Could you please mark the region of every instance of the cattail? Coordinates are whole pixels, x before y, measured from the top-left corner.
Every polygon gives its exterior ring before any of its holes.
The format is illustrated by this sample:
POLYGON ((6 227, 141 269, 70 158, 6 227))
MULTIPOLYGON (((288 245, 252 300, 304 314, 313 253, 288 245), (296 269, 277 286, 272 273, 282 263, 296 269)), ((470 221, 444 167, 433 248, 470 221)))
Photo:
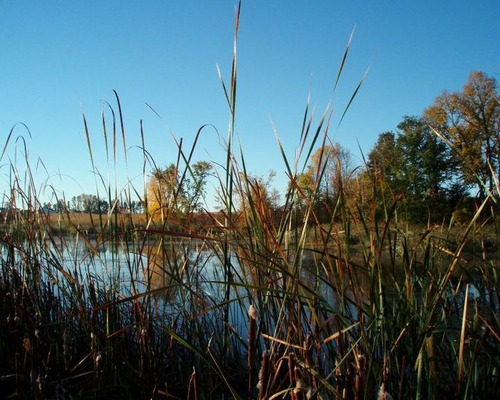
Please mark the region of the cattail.
POLYGON ((267 398, 266 395, 268 387, 269 373, 270 356, 269 351, 265 350, 262 356, 262 363, 261 368, 259 372, 259 381, 258 386, 259 392, 258 399, 263 400, 267 398))
POLYGON ((382 384, 379 390, 377 400, 393 400, 393 398, 385 389, 385 383, 382 383, 382 384))
MULTIPOLYGON (((290 352, 288 358, 288 365, 289 371, 288 371, 290 383, 290 387, 294 387, 296 383, 295 374, 295 354, 294 352, 290 352)), ((292 400, 296 400, 297 398, 295 391, 292 390, 291 395, 292 400)))
POLYGON ((400 376, 401 376, 399 384, 399 396, 401 396, 402 391, 403 393, 403 389, 405 382, 405 373, 407 362, 407 358, 408 357, 404 356, 402 358, 401 368, 401 372, 400 376))
MULTIPOLYGON (((344 377, 341 369, 337 366, 335 370, 335 374, 336 388, 338 393, 342 396, 345 386, 344 377)), ((336 396, 338 397, 336 398, 342 398, 340 397, 336 396)))
POLYGON ((364 398, 365 381, 366 381, 365 373, 365 369, 366 357, 361 354, 357 356, 357 368, 355 384, 355 398, 356 400, 364 398))
POLYGON ((195 399, 199 398, 197 397, 196 378, 196 371, 194 367, 193 366, 193 371, 190 378, 188 388, 187 399, 191 399, 191 388, 193 388, 193 399, 197 400, 195 399))
POLYGON ((295 387, 293 391, 294 396, 300 399, 304 398, 311 398, 307 396, 315 392, 313 392, 308 375, 303 372, 305 371, 298 367, 295 367, 295 387))
POLYGON ((312 359, 313 343, 313 339, 311 333, 308 333, 305 338, 303 345, 304 351, 304 357, 309 366, 312 366, 312 359))
POLYGON ((252 305, 250 305, 248 310, 249 322, 248 347, 247 361, 249 370, 248 381, 248 398, 250 399, 253 397, 252 394, 254 382, 254 377, 255 373, 254 368, 255 343, 256 339, 256 322, 258 314, 257 309, 252 305))
POLYGON ((249 318, 255 321, 256 321, 258 316, 258 312, 256 308, 255 308, 253 304, 252 303, 249 307, 248 312, 249 318))
POLYGON ((68 369, 70 362, 72 358, 72 344, 70 334, 69 334, 67 329, 66 328, 63 334, 63 356, 64 360, 65 368, 68 369))
POLYGON ((355 394, 354 393, 354 382, 355 370, 354 365, 350 364, 347 368, 345 383, 343 395, 345 399, 353 399, 355 394))

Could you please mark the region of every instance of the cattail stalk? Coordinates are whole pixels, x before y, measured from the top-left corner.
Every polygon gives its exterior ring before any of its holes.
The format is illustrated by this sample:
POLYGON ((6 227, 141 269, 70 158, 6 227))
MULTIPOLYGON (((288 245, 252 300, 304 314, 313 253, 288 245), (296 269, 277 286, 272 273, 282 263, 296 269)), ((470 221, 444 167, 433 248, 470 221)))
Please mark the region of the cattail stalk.
POLYGON ((255 364, 254 360, 256 343, 257 317, 257 312, 256 308, 251 304, 248 311, 249 323, 248 345, 248 349, 247 360, 249 373, 248 374, 248 398, 249 400, 253 398, 252 394, 254 388, 255 368, 255 364))
MULTIPOLYGON (((296 384, 295 373, 296 362, 295 361, 295 353, 291 352, 288 357, 288 371, 290 383, 290 387, 294 388, 296 384)), ((297 400, 297 396, 294 390, 292 389, 291 392, 291 399, 293 400, 297 400)))
POLYGON ((261 368, 259 374, 259 382, 258 386, 259 390, 258 399, 261 400, 267 400, 267 392, 269 380, 270 358, 270 354, 267 350, 263 352, 262 359, 262 363, 261 368))
POLYGON ((401 400, 405 381, 405 374, 407 361, 407 357, 403 355, 402 360, 401 370, 400 374, 399 391, 398 399, 401 400))
POLYGON ((364 355, 357 355, 357 367, 355 385, 355 400, 360 400, 364 398, 364 394, 366 382, 365 369, 366 359, 364 355))

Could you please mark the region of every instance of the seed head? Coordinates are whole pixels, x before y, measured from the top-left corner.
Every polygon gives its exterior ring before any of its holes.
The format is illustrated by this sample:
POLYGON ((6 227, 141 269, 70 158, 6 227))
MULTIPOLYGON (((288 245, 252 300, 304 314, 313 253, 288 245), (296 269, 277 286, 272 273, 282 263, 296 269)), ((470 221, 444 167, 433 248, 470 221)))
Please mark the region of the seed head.
POLYGON ((253 319, 253 320, 257 320, 258 315, 258 311, 257 310, 252 303, 249 307, 248 312, 249 317, 253 319))
POLYGON ((385 389, 385 384, 382 384, 380 388, 378 393, 377 400, 393 400, 393 398, 385 389))

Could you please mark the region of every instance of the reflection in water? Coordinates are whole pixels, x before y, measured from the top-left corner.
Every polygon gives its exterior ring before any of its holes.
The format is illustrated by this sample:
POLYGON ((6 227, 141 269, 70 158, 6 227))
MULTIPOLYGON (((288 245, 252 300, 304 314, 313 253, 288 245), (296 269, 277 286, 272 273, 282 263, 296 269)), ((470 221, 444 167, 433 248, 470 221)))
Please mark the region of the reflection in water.
POLYGON ((145 280, 145 283, 150 290, 162 295, 167 302, 172 302, 175 295, 173 273, 169 260, 176 259, 175 255, 170 254, 170 257, 167 257, 168 253, 167 250, 171 252, 176 252, 172 245, 169 250, 162 238, 152 245, 146 248, 147 265, 143 272, 145 280))
MULTIPOLYGON (((272 305, 283 302, 283 311, 290 314, 300 308, 305 322, 310 320, 307 310, 310 304, 328 304, 328 313, 338 310, 354 322, 358 317, 358 307, 368 307, 367 302, 370 298, 371 283, 368 270, 345 266, 349 279, 343 286, 344 281, 336 278, 337 270, 327 270, 332 265, 340 269, 341 259, 335 264, 323 259, 324 254, 303 252, 295 261, 292 257, 290 264, 299 266, 294 276, 299 278, 292 282, 289 275, 283 273, 278 263, 270 264, 268 259, 231 255, 232 281, 230 287, 226 281, 225 270, 217 252, 200 241, 158 238, 150 243, 101 243, 77 240, 69 240, 59 243, 52 242, 47 253, 27 254, 14 251, 10 254, 6 246, 0 246, 0 258, 20 265, 21 273, 24 265, 33 270, 33 265, 43 265, 41 279, 58 283, 52 287, 56 295, 65 291, 70 292, 78 287, 84 293, 90 281, 102 302, 138 296, 144 304, 159 308, 163 322, 165 315, 172 316, 177 324, 184 323, 186 330, 193 328, 187 323, 196 323, 207 332, 221 332, 220 326, 226 321, 245 339, 248 319, 246 312, 251 304, 264 306, 271 305, 260 316, 268 332, 273 332, 275 327, 273 323, 283 316, 272 314, 272 305), (302 289, 301 298, 305 304, 295 305, 287 301, 295 292, 302 289), (226 294, 229 287, 231 298, 226 302, 226 294), (23 256, 27 259, 25 265, 20 261, 23 256), (35 260, 34 256, 43 258, 35 260)), ((498 288, 493 289, 483 286, 479 278, 469 284, 469 314, 478 313, 488 319, 500 309, 498 288)), ((463 319, 463 308, 466 286, 452 279, 449 293, 445 297, 451 321, 457 324, 463 319)), ((422 276, 409 281, 418 295, 431 285, 422 276)), ((400 293, 384 286, 384 295, 396 299, 400 293)))
POLYGON ((205 287, 213 276, 208 273, 211 256, 207 250, 200 249, 199 244, 191 241, 175 240, 167 240, 160 238, 150 245, 146 246, 143 250, 143 254, 147 259, 147 263, 144 267, 142 272, 146 288, 170 303, 177 301, 185 296, 186 292, 190 292, 198 297, 207 292, 205 287))
POLYGON ((214 252, 204 247, 202 242, 177 240, 165 240, 161 238, 152 244, 148 246, 142 252, 147 258, 147 263, 143 269, 144 282, 149 290, 160 296, 169 303, 178 303, 182 304, 193 303, 199 309, 206 309, 222 303, 224 291, 222 282, 224 281, 223 270, 214 252))
MULTIPOLYGON (((215 342, 222 340, 223 325, 230 326, 244 338, 248 331, 247 323, 248 295, 243 288, 236 286, 231 288, 230 300, 226 301, 226 291, 228 286, 225 282, 224 269, 215 251, 201 241, 187 240, 170 240, 159 239, 153 244, 144 248, 142 252, 148 261, 142 266, 145 286, 145 292, 150 292, 155 299, 152 303, 158 308, 163 310, 162 319, 172 318, 176 333, 184 332, 191 337, 194 331, 200 333, 197 340, 211 340, 212 346, 216 346, 215 342)), ((235 257, 231 257, 234 269, 240 271, 239 267, 235 257)), ((206 347, 208 343, 200 344, 200 347, 206 347)))

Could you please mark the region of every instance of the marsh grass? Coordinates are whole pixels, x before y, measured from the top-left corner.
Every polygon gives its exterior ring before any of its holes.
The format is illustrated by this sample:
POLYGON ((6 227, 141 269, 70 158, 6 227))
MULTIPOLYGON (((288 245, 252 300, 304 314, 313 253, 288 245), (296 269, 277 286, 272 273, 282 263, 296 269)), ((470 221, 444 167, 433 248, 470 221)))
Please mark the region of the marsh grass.
MULTIPOLYGON (((500 394, 500 298, 499 265, 487 243, 498 243, 497 216, 490 211, 497 198, 491 194, 478 207, 473 218, 460 226, 408 227, 396 214, 397 198, 381 213, 375 213, 376 195, 360 203, 343 185, 337 204, 328 210, 331 223, 321 223, 313 208, 314 198, 302 192, 297 182, 317 144, 327 143, 331 113, 328 108, 317 121, 307 103, 296 160, 288 158, 278 139, 278 152, 290 181, 280 212, 271 210, 258 184, 247 172, 243 149, 236 150, 235 128, 236 116, 238 5, 231 77, 227 83, 219 72, 230 115, 226 145, 227 157, 217 181, 223 212, 188 215, 181 225, 173 226, 167 212, 161 220, 110 211, 93 215, 65 213, 51 218, 39 213, 40 204, 28 157, 10 164, 11 193, 8 202, 19 211, 2 224, 0 279, 0 392, 14 398, 148 398, 369 399, 391 394, 394 399, 467 398, 497 398, 500 394), (296 213, 296 203, 307 205, 299 220, 296 213), (194 225, 200 214, 210 223, 194 225)), ((120 139, 126 159, 125 130, 118 95, 115 106, 109 105, 112 122, 110 129, 103 118, 103 139, 112 169, 117 163, 120 139)), ((98 191, 113 205, 121 195, 129 199, 134 195, 147 202, 146 195, 132 186, 120 191, 103 179, 94 163, 92 147, 98 145, 83 118, 98 191)), ((187 155, 180 144, 177 165, 182 177, 192 177, 191 159, 198 138, 187 155)), ((335 81, 341 78, 350 45, 350 39, 335 81)), ((144 170, 155 165, 144 147, 144 170)), ((362 79, 342 114, 343 118, 361 85, 362 79)), ((5 147, 12 145, 14 132, 10 132, 5 147)), ((25 143, 21 135, 15 143, 25 143)))

